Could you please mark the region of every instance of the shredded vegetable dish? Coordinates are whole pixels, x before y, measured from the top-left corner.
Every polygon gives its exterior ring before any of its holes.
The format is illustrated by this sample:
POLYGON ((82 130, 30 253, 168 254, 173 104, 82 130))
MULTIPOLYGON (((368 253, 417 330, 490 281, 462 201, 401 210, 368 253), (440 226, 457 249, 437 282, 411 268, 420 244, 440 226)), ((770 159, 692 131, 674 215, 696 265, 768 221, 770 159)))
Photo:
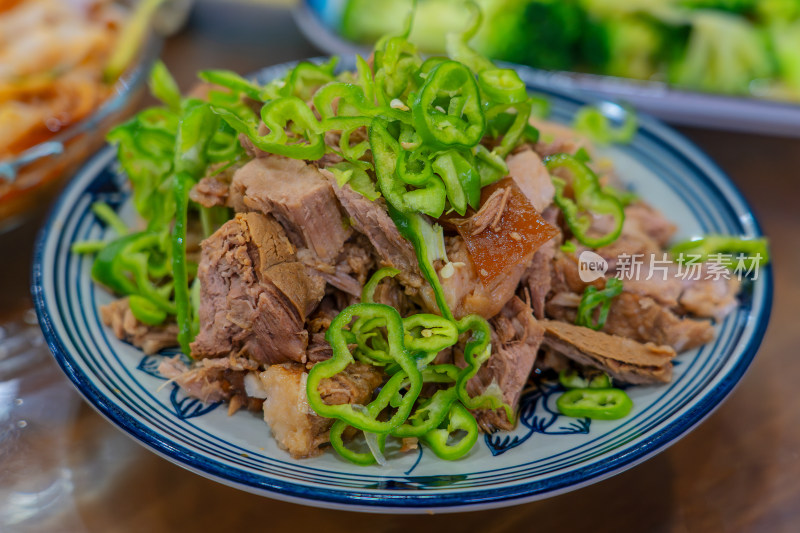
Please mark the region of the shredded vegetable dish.
POLYGON ((102 319, 118 337, 152 354, 179 345, 182 355, 162 358, 160 373, 203 402, 228 402, 230 414, 242 410, 261 412, 279 446, 296 458, 316 456, 329 447, 356 465, 383 464, 392 457, 424 445, 442 459, 455 460, 469 454, 481 433, 514 429, 521 394, 541 380, 557 380, 564 391, 557 404, 563 415, 607 420, 625 417, 635 406, 621 386, 670 382, 675 354, 703 345, 714 336, 713 324, 736 307, 740 281, 733 276, 705 276, 720 267, 730 275, 739 263, 714 263, 715 254, 751 253, 750 270, 768 260, 766 242, 719 235, 677 245, 664 278, 627 280, 623 275, 625 254, 650 254, 665 259, 676 227, 643 199, 621 186, 611 163, 598 155, 594 142, 630 142, 636 134, 635 117, 617 125, 592 106, 580 110, 574 129, 546 121, 547 100, 530 92, 515 71, 495 65, 468 46, 482 19, 474 3, 469 28, 447 37, 448 56, 423 58, 408 38, 414 15, 408 17, 403 33, 382 38, 369 58, 358 57, 353 71, 337 69, 337 58, 321 64, 301 62, 281 78, 262 84, 227 71, 202 71, 203 85, 184 98, 163 63, 152 71, 151 89, 164 105, 146 110, 108 135, 132 187, 132 202, 141 222, 129 226, 107 204, 97 203, 93 212, 107 225, 109 240, 75 244, 74 253, 95 254, 91 276, 121 298, 102 308, 102 319), (689 250, 702 254, 697 280, 679 277, 689 250), (589 280, 581 265, 586 253, 608 265, 589 280))
POLYGON ((51 137, 68 126, 81 120, 97 108, 108 97, 113 84, 104 83, 103 70, 126 14, 116 3, 106 0, 0 0, 0 159, 15 155, 51 137))

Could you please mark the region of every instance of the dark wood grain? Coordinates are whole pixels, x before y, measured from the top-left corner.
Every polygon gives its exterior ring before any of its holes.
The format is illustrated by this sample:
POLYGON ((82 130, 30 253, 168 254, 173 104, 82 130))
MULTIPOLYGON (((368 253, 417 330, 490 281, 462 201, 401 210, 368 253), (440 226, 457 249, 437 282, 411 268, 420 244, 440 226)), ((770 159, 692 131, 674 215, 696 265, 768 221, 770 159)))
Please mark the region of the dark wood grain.
MULTIPOLYGON (((700 426, 668 450, 626 472, 591 486, 543 501, 502 510, 468 513, 455 516, 377 516, 323 510, 278 502, 231 489, 176 467, 133 443, 84 405, 73 420, 65 421, 68 465, 83 465, 74 478, 74 519, 90 532, 247 531, 251 530, 348 532, 417 531, 800 531, 800 364, 800 141, 695 129, 684 132, 711 155, 730 176, 751 203, 772 243, 776 290, 772 320, 765 341, 750 370, 728 400, 700 426), (114 468, 101 488, 86 466, 103 460, 102 469, 114 468)), ((195 70, 219 66, 246 73, 263 66, 318 54, 300 35, 287 12, 273 9, 200 3, 187 29, 169 42, 163 55, 185 89, 192 84, 195 70)), ((3 246, 15 259, 0 261, 0 314, 17 311, 29 305, 24 287, 34 231, 30 226, 1 238, 3 246)))

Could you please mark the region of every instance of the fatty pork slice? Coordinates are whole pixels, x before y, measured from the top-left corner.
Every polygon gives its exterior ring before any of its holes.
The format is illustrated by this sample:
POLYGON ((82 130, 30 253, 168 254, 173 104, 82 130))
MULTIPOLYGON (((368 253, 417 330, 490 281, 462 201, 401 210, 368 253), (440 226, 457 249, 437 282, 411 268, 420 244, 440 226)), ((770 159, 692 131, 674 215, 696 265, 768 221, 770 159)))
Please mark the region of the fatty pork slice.
POLYGON ((524 150, 508 157, 506 161, 510 176, 522 192, 529 200, 537 212, 541 213, 552 204, 555 193, 555 189, 548 171, 539 155, 532 150, 524 150))
POLYGON ((308 248, 324 262, 334 262, 341 252, 350 232, 343 220, 331 185, 326 178, 316 167, 299 160, 273 155, 254 159, 234 173, 229 201, 236 211, 255 211, 274 216, 283 227, 292 243, 299 248, 308 248))
POLYGON ((197 359, 217 357, 233 354, 248 357, 261 364, 271 364, 289 361, 305 362, 308 334, 304 327, 305 320, 324 296, 324 279, 308 276, 303 264, 297 261, 294 248, 275 219, 255 212, 238 214, 203 242, 198 275, 201 284, 200 331, 191 346, 192 355, 197 359))
POLYGON ((366 236, 374 249, 383 267, 391 267, 400 270, 399 279, 406 287, 415 290, 420 289, 424 283, 419 267, 415 251, 411 243, 401 235, 389 215, 385 206, 379 201, 371 201, 354 190, 347 184, 341 187, 336 184, 335 180, 331 175, 330 182, 341 205, 348 215, 353 226, 356 230, 366 236))
MULTIPOLYGON (((523 263, 512 266, 500 275, 487 282, 481 280, 464 241, 460 235, 445 237, 447 255, 451 263, 450 272, 444 271, 444 264, 438 270, 442 289, 448 305, 457 319, 472 314, 477 314, 488 319, 494 317, 513 296, 529 264, 523 263)), ((432 293, 422 292, 428 310, 436 310, 436 304, 432 293)))
MULTIPOLYGON (((523 390, 533 366, 545 331, 533 316, 531 308, 516 297, 512 297, 502 310, 490 323, 492 334, 492 354, 488 360, 467 384, 467 392, 474 397, 494 390, 502 395, 503 401, 516 410, 523 390)), ((481 409, 474 412, 480 427, 486 432, 491 433, 497 430, 512 430, 514 425, 508 420, 504 409, 493 410, 481 409)))
POLYGON ((514 180, 506 178, 482 190, 481 208, 470 217, 458 219, 454 218, 448 219, 448 223, 456 227, 459 235, 445 238, 449 264, 440 266, 438 272, 446 299, 457 318, 470 314, 478 314, 488 319, 496 315, 515 293, 521 279, 531 265, 535 253, 558 235, 559 231, 542 217, 514 180))
MULTIPOLYGON (((296 459, 317 456, 323 451, 319 448, 329 441, 329 432, 334 420, 317 415, 310 407, 307 400, 306 385, 308 375, 303 365, 292 363, 285 363, 271 366, 258 375, 265 398, 263 405, 264 418, 279 446, 287 451, 296 459)), ((352 363, 343 372, 321 381, 319 390, 323 401, 329 405, 352 404, 365 405, 371 401, 373 392, 383 381, 383 374, 374 367, 361 363, 352 363)))
POLYGON ((158 326, 153 326, 142 323, 135 317, 131 311, 128 298, 123 298, 112 302, 100 308, 100 317, 104 324, 111 328, 116 337, 137 347, 141 348, 145 354, 154 354, 166 348, 178 346, 178 326, 173 322, 158 326))
POLYGON ((546 320, 540 322, 544 327, 543 346, 582 365, 598 369, 608 373, 617 382, 632 384, 653 384, 670 382, 672 375, 672 359, 677 355, 673 347, 649 343, 643 344, 630 339, 559 321, 546 320))

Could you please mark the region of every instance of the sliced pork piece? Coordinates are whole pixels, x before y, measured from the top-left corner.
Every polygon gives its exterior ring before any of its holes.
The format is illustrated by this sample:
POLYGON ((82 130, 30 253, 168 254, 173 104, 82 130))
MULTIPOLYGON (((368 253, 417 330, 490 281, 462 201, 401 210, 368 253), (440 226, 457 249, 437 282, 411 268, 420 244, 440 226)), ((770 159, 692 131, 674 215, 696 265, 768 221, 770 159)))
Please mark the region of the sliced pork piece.
POLYGON ((528 298, 534 314, 537 319, 541 319, 545 317, 545 305, 546 299, 551 290, 553 273, 553 262, 557 249, 557 243, 554 239, 542 245, 543 246, 536 251, 530 264, 523 275, 521 282, 521 286, 526 299, 528 298))
POLYGON ((373 202, 356 192, 347 184, 339 188, 332 176, 330 182, 340 203, 349 216, 354 228, 359 232, 366 236, 375 250, 382 266, 397 268, 401 273, 397 276, 405 286, 415 290, 423 286, 424 280, 419 269, 417 258, 412 244, 400 234, 383 204, 377 201, 373 202))
MULTIPOLYGON (((266 397, 263 404, 264 418, 279 446, 287 451, 296 459, 319 455, 322 451, 319 447, 329 440, 328 433, 335 420, 318 416, 309 406, 306 391, 307 373, 302 365, 286 363, 272 366, 258 375, 266 397)), ((346 403, 364 405, 370 401, 374 390, 382 383, 383 377, 380 371, 364 363, 354 363, 332 378, 323 380, 320 385, 320 391, 323 401, 330 405, 337 405, 346 403)))
MULTIPOLYGON (((597 254, 604 258, 608 263, 609 272, 613 273, 624 266, 626 262, 630 263, 635 256, 639 262, 649 262, 651 258, 661 259, 663 255, 663 249, 657 240, 645 232, 636 220, 626 217, 620 236, 612 243, 596 250, 597 254)), ((611 231, 612 227, 603 227, 599 233, 607 233, 611 231)), ((579 247, 580 252, 586 248, 579 247)))
POLYGON ((347 306, 345 302, 337 302, 336 295, 328 295, 327 294, 313 314, 308 317, 307 324, 308 330, 310 337, 307 353, 308 362, 314 363, 329 359, 333 355, 332 348, 325 338, 325 335, 332 322, 342 309, 347 306))
POLYGON ((688 279, 682 280, 683 290, 679 299, 679 305, 685 311, 700 317, 713 318, 720 321, 733 311, 738 305, 736 297, 742 284, 736 277, 731 275, 729 280, 722 277, 717 278, 710 271, 707 264, 703 264, 697 277, 687 276, 688 279))
POLYGON ((100 318, 106 326, 110 327, 116 337, 141 349, 146 354, 154 354, 166 348, 178 346, 178 328, 176 323, 168 323, 161 326, 151 326, 138 321, 130 309, 128 298, 122 298, 100 308, 100 318))
POLYGON ((679 353, 702 346, 714 338, 714 330, 710 321, 679 318, 676 314, 649 298, 624 292, 620 296, 614 299, 604 328, 605 332, 643 342, 670 346, 679 353))
POLYGON ((298 250, 298 259, 308 267, 313 275, 319 276, 332 286, 355 297, 360 297, 363 286, 367 280, 369 272, 373 270, 374 264, 369 242, 361 235, 357 235, 357 238, 352 238, 344 244, 343 249, 334 264, 320 260, 317 255, 307 249, 298 250))
POLYGON ((303 161, 277 156, 269 156, 252 160, 235 173, 231 187, 231 205, 238 211, 255 211, 265 214, 271 214, 280 222, 293 244, 299 248, 310 248, 322 261, 331 262, 339 256, 350 233, 343 220, 331 185, 317 168, 303 161))
POLYGON ((224 166, 228 164, 223 163, 210 166, 209 174, 201 179, 190 191, 190 199, 199 204, 205 207, 226 206, 228 202, 230 187, 233 176, 241 165, 224 166))
MULTIPOLYGON (((607 319, 602 330, 609 334, 632 339, 640 342, 671 346, 679 353, 701 346, 714 338, 714 329, 708 320, 697 320, 679 317, 669 309, 650 298, 627 292, 624 292, 612 300, 607 319)), ((560 293, 553 296, 547 305, 547 316, 551 318, 571 323, 575 322, 580 296, 573 293, 560 293)))
POLYGON ((538 212, 541 213, 552 204, 555 191, 551 178, 539 155, 532 150, 525 150, 508 157, 506 161, 509 170, 509 174, 516 184, 538 212))
MULTIPOLYGON (((554 252, 551 274, 551 289, 554 294, 570 292, 578 294, 582 294, 586 287, 591 284, 582 281, 579 274, 578 259, 577 254, 569 254, 564 252, 557 248, 554 252)), ((596 280, 593 284, 601 288, 605 285, 602 280, 596 280)))
POLYGON ((237 215, 204 241, 198 275, 201 284, 200 331, 191 347, 192 355, 199 359, 226 356, 230 354, 242 355, 263 364, 272 364, 287 361, 305 362, 308 334, 304 327, 306 317, 317 305, 324 295, 324 279, 308 276, 303 264, 296 260, 295 251, 280 225, 271 217, 252 212, 237 215))
MULTIPOLYGON (((680 269, 675 263, 661 265, 647 262, 641 265, 641 273, 638 278, 628 275, 623 281, 624 291, 651 298, 660 304, 666 306, 678 314, 691 314, 698 317, 721 320, 737 307, 737 296, 741 283, 735 276, 717 276, 706 263, 680 269)), ((662 260, 659 255, 658 261, 662 260)))
MULTIPOLYGON (((503 401, 516 409, 519 403, 520 397, 532 369, 543 337, 544 328, 534 319, 531 308, 514 296, 491 322, 493 352, 489 359, 467 384, 467 392, 473 397, 492 390, 502 394, 503 401)), ((508 420, 504 410, 490 410, 482 409, 475 412, 476 418, 483 431, 491 433, 497 430, 513 430, 513 424, 508 420)))
POLYGON ((677 231, 677 227, 663 215, 663 213, 643 201, 638 201, 625 208, 626 220, 630 220, 633 223, 644 233, 656 241, 662 247, 666 247, 669 242, 677 231))
POLYGON ((546 222, 511 178, 506 178, 484 188, 481 192, 481 207, 475 214, 465 218, 449 218, 447 223, 456 227, 460 236, 464 241, 481 280, 488 285, 517 265, 529 264, 534 253, 543 245, 560 234, 559 230, 546 222))
MULTIPOLYGON (((660 212, 643 202, 637 202, 625 207, 625 219, 620 236, 608 245, 594 251, 608 262, 610 273, 614 272, 628 261, 635 255, 638 262, 649 262, 653 259, 661 260, 664 254, 664 247, 673 235, 676 229, 660 212), (627 256, 628 260, 620 259, 627 256)), ((593 219, 592 226, 592 232, 598 235, 604 235, 610 233, 614 228, 613 218, 609 216, 598 216, 593 219)), ((578 254, 588 248, 578 245, 578 254)))
MULTIPOLYGON (((624 291, 650 298, 662 305, 674 310, 679 309, 679 300, 684 290, 683 284, 679 278, 674 275, 673 269, 671 269, 666 277, 656 273, 649 281, 646 274, 642 274, 638 279, 626 279, 623 281, 624 291)), ((649 265, 641 267, 643 273, 648 272, 649 265)))
MULTIPOLYGON (((707 264, 698 264, 696 273, 681 272, 676 264, 664 263, 664 272, 657 270, 663 267, 646 262, 641 264, 638 275, 633 275, 629 270, 622 274, 624 292, 649 298, 679 315, 690 314, 700 318, 710 318, 721 320, 736 308, 740 283, 733 275, 728 279, 714 276, 707 264)), ((580 296, 589 284, 580 279, 576 255, 556 250, 552 264, 551 289, 554 294, 571 292, 580 296)), ((604 279, 600 279, 590 283, 600 288, 604 287, 604 279)), ((660 252, 657 260, 662 261, 660 252)))
POLYGON ((261 399, 248 396, 245 384, 245 377, 248 373, 258 369, 258 364, 251 360, 232 356, 213 359, 201 359, 189 368, 177 357, 162 360, 158 368, 159 373, 163 376, 176 383, 189 395, 206 403, 212 403, 224 400, 229 400, 229 413, 232 414, 243 405, 250 410, 256 410, 261 408, 261 399))
POLYGON ((189 196, 191 200, 205 207, 209 208, 219 206, 225 206, 228 200, 229 190, 229 184, 215 177, 204 177, 191 190, 189 196))
POLYGON ((625 338, 558 321, 547 320, 540 322, 545 328, 543 346, 580 364, 607 372, 612 378, 622 383, 641 384, 668 383, 672 376, 672 360, 677 353, 671 347, 649 343, 644 344, 625 338))

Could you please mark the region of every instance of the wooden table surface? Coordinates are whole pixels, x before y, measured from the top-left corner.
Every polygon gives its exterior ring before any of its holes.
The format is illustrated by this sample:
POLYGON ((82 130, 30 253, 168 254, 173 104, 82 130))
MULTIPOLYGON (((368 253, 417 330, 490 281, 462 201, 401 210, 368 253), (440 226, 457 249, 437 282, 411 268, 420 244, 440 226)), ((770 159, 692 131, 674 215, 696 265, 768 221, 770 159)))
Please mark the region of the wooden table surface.
MULTIPOLYGON (((279 502, 231 489, 177 467, 135 444, 84 404, 46 357, 41 363, 50 387, 59 393, 59 413, 36 439, 29 439, 48 459, 11 478, 0 447, 0 531, 136 532, 213 531, 340 531, 573 531, 800 531, 800 311, 800 141, 686 128, 684 132, 719 163, 748 198, 772 243, 776 293, 771 323, 759 354, 732 396, 698 428, 663 453, 630 470, 600 483, 553 498, 512 508, 455 515, 415 516, 368 515, 318 509, 279 502), (61 496, 43 512, 2 524, 2 491, 37 469, 57 469, 65 479, 61 496)), ((253 6, 217 5, 200 2, 184 31, 169 41, 163 56, 185 89, 191 85, 196 69, 225 67, 244 73, 263 66, 320 54, 302 39, 288 11, 253 6)), ((31 307, 27 287, 35 223, 0 238, 5 257, 0 263, 0 321, 31 307)))

